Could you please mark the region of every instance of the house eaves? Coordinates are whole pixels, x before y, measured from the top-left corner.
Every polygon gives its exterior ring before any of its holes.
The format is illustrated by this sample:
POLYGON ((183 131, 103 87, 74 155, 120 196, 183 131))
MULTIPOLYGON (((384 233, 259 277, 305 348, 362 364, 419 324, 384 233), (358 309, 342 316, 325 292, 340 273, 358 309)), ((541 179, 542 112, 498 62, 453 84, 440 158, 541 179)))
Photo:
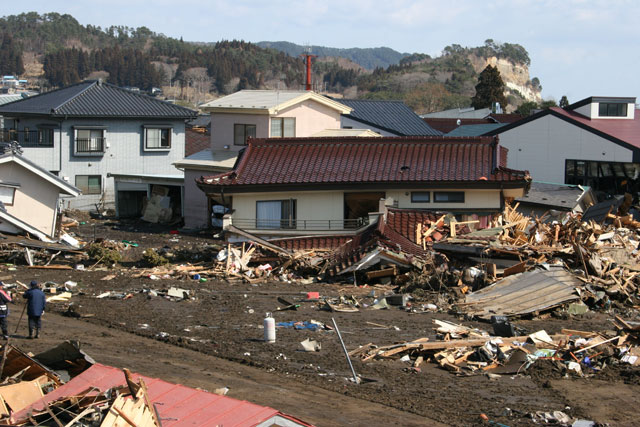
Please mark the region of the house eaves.
POLYGON ((4 155, 0 156, 0 164, 7 163, 12 161, 27 169, 59 188, 61 193, 75 197, 79 196, 81 194, 81 190, 54 175, 27 159, 19 155, 9 153, 4 155))

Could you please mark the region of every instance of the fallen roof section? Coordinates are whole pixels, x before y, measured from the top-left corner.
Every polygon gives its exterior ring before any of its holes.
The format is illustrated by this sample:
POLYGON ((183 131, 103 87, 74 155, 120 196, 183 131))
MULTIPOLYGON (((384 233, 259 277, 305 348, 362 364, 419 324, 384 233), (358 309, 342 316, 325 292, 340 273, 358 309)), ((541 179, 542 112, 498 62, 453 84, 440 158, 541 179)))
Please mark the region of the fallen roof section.
POLYGON ((467 295, 465 302, 465 313, 485 319, 495 315, 514 316, 527 314, 548 309, 570 301, 580 299, 575 289, 582 287, 582 282, 561 266, 550 265, 545 268, 535 270, 510 276, 476 292, 467 295))
MULTIPOLYGON (((239 426, 281 426, 285 427, 302 426, 312 426, 310 424, 283 413, 275 409, 191 388, 178 384, 173 384, 159 379, 133 374, 132 379, 136 381, 142 378, 147 387, 150 406, 155 407, 164 427, 175 426, 239 426)), ((79 395, 90 389, 97 395, 115 387, 127 385, 126 377, 120 369, 100 364, 96 364, 62 386, 44 396, 41 400, 13 415, 12 419, 14 423, 27 419, 29 412, 46 411, 48 404, 62 398, 79 395)))

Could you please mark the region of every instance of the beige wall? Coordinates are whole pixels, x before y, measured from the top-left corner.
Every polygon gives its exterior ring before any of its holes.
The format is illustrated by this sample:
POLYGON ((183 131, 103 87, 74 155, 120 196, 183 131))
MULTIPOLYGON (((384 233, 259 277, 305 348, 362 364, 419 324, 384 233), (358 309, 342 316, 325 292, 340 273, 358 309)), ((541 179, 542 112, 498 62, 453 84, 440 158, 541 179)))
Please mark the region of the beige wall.
POLYGON ((6 206, 6 211, 19 219, 51 237, 54 231, 54 223, 57 207, 57 202, 59 195, 59 188, 18 164, 11 162, 0 164, 0 175, 2 182, 13 183, 19 183, 21 187, 15 190, 14 202, 12 206, 6 206))
POLYGON ((265 114, 217 113, 211 113, 212 120, 211 143, 213 150, 225 150, 224 146, 228 145, 230 151, 240 151, 244 146, 234 145, 234 124, 251 124, 256 125, 256 138, 268 138, 270 134, 270 117, 296 117, 296 137, 306 137, 325 129, 340 129, 340 112, 312 100, 305 101, 285 109, 272 116, 265 114))
MULTIPOLYGON (((342 220, 344 216, 344 191, 316 191, 312 192, 253 193, 241 194, 233 194, 234 219, 256 220, 256 201, 297 199, 297 220, 342 220)), ((441 191, 465 191, 465 203, 411 203, 411 191, 417 190, 386 190, 386 196, 398 201, 398 208, 411 208, 437 210, 484 209, 500 210, 500 190, 483 190, 447 189, 441 191)), ((438 191, 438 189, 426 189, 423 191, 438 191)))
POLYGON ((256 125, 256 138, 267 138, 269 134, 269 117, 265 114, 250 114, 228 113, 212 113, 211 118, 211 142, 213 150, 225 150, 224 146, 228 145, 230 151, 239 151, 245 146, 234 145, 234 124, 251 124, 256 125))
POLYGON ((387 197, 391 197, 398 202, 398 208, 410 208, 436 210, 476 209, 500 209, 500 190, 478 190, 450 189, 443 190, 433 189, 426 189, 423 191, 432 191, 431 203, 411 203, 411 191, 421 191, 419 190, 395 190, 387 191, 387 197), (465 191, 465 203, 433 203, 433 191, 465 191))
POLYGON ((278 112, 274 117, 294 117, 296 120, 296 137, 308 137, 319 131, 326 129, 340 129, 340 112, 312 100, 306 100, 306 101, 278 112))

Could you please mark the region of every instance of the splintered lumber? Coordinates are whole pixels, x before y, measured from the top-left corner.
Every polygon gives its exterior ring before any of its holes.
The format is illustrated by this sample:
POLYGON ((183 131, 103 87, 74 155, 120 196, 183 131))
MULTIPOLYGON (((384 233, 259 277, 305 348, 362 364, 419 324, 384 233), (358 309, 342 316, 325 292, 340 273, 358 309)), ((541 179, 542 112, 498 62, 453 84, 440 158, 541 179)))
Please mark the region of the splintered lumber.
POLYGON ((397 267, 398 266, 393 265, 393 267, 385 269, 374 271, 367 272, 366 275, 367 279, 370 280, 376 278, 392 276, 396 276, 398 272, 397 267))
POLYGON ((292 255, 290 252, 259 237, 236 227, 232 225, 230 225, 227 231, 240 235, 249 239, 259 246, 264 247, 278 253, 291 257, 292 255))
MULTIPOLYGON (((490 340, 499 338, 503 344, 513 344, 514 342, 527 340, 528 336, 522 336, 520 337, 510 337, 506 338, 502 337, 496 337, 477 339, 451 340, 447 341, 436 341, 421 343, 417 348, 422 351, 429 350, 441 350, 454 348, 473 347, 480 347, 484 345, 490 340)), ((551 337, 555 343, 560 340, 566 340, 567 336, 563 334, 557 334, 551 337)))

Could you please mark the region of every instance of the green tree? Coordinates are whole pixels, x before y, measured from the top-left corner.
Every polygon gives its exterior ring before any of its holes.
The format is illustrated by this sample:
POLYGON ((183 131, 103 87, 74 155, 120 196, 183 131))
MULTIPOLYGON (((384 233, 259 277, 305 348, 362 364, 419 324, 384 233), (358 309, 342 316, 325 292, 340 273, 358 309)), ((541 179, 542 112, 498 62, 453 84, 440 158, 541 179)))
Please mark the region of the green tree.
POLYGON ((559 102, 559 106, 564 109, 565 108, 569 106, 570 104, 566 95, 563 95, 560 100, 559 102))
POLYGON ((547 100, 540 103, 540 108, 543 109, 547 109, 551 107, 556 107, 558 106, 555 100, 551 99, 549 100, 547 100))
POLYGON ((478 80, 478 84, 475 86, 476 92, 472 99, 472 106, 477 109, 490 107, 497 102, 503 107, 507 105, 507 101, 504 95, 505 85, 497 68, 489 65, 480 73, 478 80))
POLYGON ((515 112, 518 114, 525 116, 529 116, 533 111, 534 110, 538 108, 538 104, 537 103, 532 101, 522 103, 515 112))

